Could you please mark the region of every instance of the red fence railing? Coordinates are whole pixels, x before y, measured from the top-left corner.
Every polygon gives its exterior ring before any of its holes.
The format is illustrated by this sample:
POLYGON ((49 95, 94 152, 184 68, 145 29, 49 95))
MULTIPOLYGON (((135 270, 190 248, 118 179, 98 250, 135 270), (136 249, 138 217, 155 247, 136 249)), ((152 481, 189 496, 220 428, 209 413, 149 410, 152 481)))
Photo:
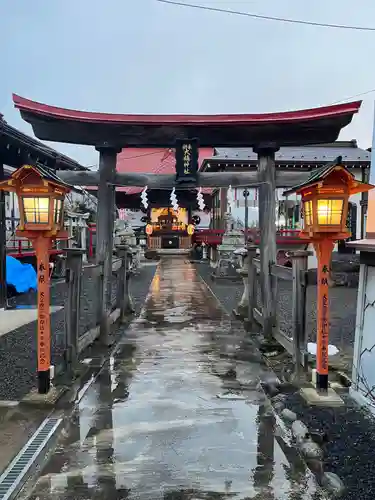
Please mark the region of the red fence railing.
MULTIPOLYGON (((31 257, 35 256, 35 251, 33 247, 31 242, 25 238, 21 238, 14 235, 6 241, 6 249, 7 255, 17 258, 27 257, 31 257)), ((52 244, 52 249, 50 252, 51 255, 62 254, 64 250, 57 248, 56 241, 52 244)))
MULTIPOLYGON (((219 229, 197 229, 194 234, 193 242, 200 243, 204 243, 207 245, 218 245, 222 243, 223 233, 224 235, 225 230, 219 229)), ((299 237, 300 230, 296 229, 279 229, 277 232, 277 244, 281 245, 284 244, 301 244, 301 240, 299 237)), ((260 229, 248 229, 247 234, 253 238, 255 243, 259 244, 260 238, 260 229)))

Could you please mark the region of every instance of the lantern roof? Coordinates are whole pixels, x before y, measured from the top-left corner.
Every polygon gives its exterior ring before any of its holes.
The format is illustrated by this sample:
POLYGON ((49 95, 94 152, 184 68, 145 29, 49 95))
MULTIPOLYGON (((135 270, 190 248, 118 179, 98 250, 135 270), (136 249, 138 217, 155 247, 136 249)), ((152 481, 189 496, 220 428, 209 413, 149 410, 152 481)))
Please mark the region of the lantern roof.
POLYGON ((11 180, 19 179, 21 175, 26 170, 31 170, 35 172, 41 179, 46 181, 67 191, 74 190, 74 187, 68 184, 58 177, 53 170, 40 164, 31 165, 26 164, 16 169, 11 175, 9 179, 0 182, 0 189, 11 190, 11 180))
POLYGON ((348 184, 350 195, 368 191, 375 187, 375 186, 359 181, 355 177, 354 173, 350 172, 342 163, 342 157, 338 156, 335 160, 313 171, 308 179, 302 183, 291 188, 283 192, 283 195, 286 196, 294 193, 299 194, 306 189, 317 185, 328 178, 334 173, 340 172, 341 176, 340 181, 348 184))

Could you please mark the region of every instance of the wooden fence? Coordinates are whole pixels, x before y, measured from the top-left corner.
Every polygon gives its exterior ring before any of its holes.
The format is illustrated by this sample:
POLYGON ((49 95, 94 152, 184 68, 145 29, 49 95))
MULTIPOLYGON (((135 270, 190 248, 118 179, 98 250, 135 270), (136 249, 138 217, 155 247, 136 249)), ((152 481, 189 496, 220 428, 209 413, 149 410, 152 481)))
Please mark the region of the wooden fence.
MULTIPOLYGON (((79 249, 68 249, 67 254, 66 270, 67 294, 65 304, 65 365, 64 369, 68 374, 75 372, 79 354, 97 339, 99 338, 102 309, 100 299, 103 295, 103 264, 90 264, 83 267, 83 251, 79 249)), ((122 245, 116 248, 117 257, 112 260, 112 271, 111 292, 109 296, 110 303, 106 305, 107 319, 110 324, 118 320, 122 322, 134 311, 130 290, 131 263, 132 255, 128 247, 122 245)))
POLYGON ((261 276, 261 262, 256 256, 257 247, 253 245, 248 245, 248 318, 250 325, 257 324, 263 327, 265 322, 263 313, 264 295, 264 287, 267 286, 266 281, 269 277, 272 285, 272 296, 274 303, 270 305, 273 312, 272 325, 272 337, 293 356, 297 372, 301 366, 306 368, 308 359, 307 347, 306 318, 306 302, 308 259, 310 253, 304 250, 292 252, 288 255, 292 263, 292 268, 275 264, 270 266, 269 276, 261 276), (291 285, 287 293, 291 294, 291 331, 289 336, 280 326, 280 319, 277 313, 277 305, 280 299, 279 290, 281 281, 287 282, 291 285))

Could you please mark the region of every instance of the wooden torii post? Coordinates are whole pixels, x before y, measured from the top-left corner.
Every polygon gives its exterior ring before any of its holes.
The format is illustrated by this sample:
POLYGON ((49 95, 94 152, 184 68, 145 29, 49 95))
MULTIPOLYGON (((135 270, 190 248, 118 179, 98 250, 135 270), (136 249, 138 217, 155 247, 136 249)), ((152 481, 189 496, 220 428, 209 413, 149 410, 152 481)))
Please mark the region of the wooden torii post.
POLYGON ((361 105, 361 101, 319 108, 279 113, 223 115, 130 115, 86 112, 51 106, 13 95, 14 106, 20 110, 22 118, 32 125, 35 135, 42 140, 80 144, 93 146, 100 152, 99 172, 73 172, 57 171, 59 177, 69 184, 80 186, 98 186, 97 261, 103 264, 103 303, 101 307, 101 338, 104 343, 109 342, 109 326, 106 318, 109 306, 111 285, 115 186, 146 186, 150 189, 190 189, 198 187, 259 187, 260 200, 262 293, 264 304, 265 335, 271 337, 275 316, 275 289, 271 280, 270 267, 276 260, 275 191, 277 187, 287 188, 304 181, 306 177, 300 173, 275 170, 275 152, 282 146, 297 146, 332 142, 336 140, 342 128, 349 124, 361 105), (123 148, 170 148, 178 145, 179 153, 176 157, 177 174, 185 170, 185 154, 184 143, 196 140, 191 138, 198 138, 200 147, 253 147, 258 156, 258 171, 242 173, 200 173, 185 176, 184 182, 176 184, 176 175, 121 173, 116 172, 117 153, 123 148))

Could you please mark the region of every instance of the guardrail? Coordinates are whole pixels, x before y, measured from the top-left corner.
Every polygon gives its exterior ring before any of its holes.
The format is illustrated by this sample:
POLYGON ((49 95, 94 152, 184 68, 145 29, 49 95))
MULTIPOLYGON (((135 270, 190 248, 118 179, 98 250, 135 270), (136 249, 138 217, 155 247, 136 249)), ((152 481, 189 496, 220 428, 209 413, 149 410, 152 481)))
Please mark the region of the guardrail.
MULTIPOLYGON (((221 229, 197 229, 195 232, 193 237, 195 242, 200 243, 204 243, 207 245, 218 245, 222 243, 222 239, 225 232, 225 230, 221 229)), ((279 229, 276 233, 278 245, 301 245, 301 241, 299 237, 300 230, 296 229, 279 229)), ((260 230, 251 228, 247 230, 246 234, 252 238, 256 244, 259 244, 260 236, 260 230)), ((244 229, 240 229, 241 232, 245 233, 244 229)))
MULTIPOLYGON (((290 335, 282 329, 279 315, 277 313, 273 319, 273 327, 272 334, 276 341, 281 345, 293 356, 297 372, 300 366, 306 367, 308 358, 307 347, 306 318, 305 319, 306 303, 307 275, 308 265, 307 259, 310 253, 301 249, 300 251, 290 252, 289 257, 292 263, 292 268, 275 264, 270 267, 270 275, 274 278, 273 283, 273 293, 275 302, 275 306, 280 302, 278 294, 280 282, 287 282, 291 285, 286 288, 286 293, 291 294, 291 303, 290 318, 290 335)), ((251 324, 256 323, 261 326, 264 326, 264 320, 262 312, 263 300, 261 286, 261 262, 256 256, 257 246, 253 245, 248 247, 248 319, 251 324)), ((277 307, 273 308, 277 311, 277 307)))
MULTIPOLYGON (((100 334, 100 320, 101 302, 104 296, 103 289, 103 264, 90 264, 83 267, 83 250, 77 249, 68 249, 66 263, 66 282, 68 286, 65 308, 65 330, 66 350, 65 371, 73 374, 78 361, 78 355, 98 338, 100 334)), ((134 310, 130 290, 130 283, 132 254, 126 246, 119 246, 116 251, 118 257, 113 259, 112 266, 112 273, 115 278, 111 282, 110 304, 107 304, 108 320, 111 324, 118 319, 123 322, 134 310)))

